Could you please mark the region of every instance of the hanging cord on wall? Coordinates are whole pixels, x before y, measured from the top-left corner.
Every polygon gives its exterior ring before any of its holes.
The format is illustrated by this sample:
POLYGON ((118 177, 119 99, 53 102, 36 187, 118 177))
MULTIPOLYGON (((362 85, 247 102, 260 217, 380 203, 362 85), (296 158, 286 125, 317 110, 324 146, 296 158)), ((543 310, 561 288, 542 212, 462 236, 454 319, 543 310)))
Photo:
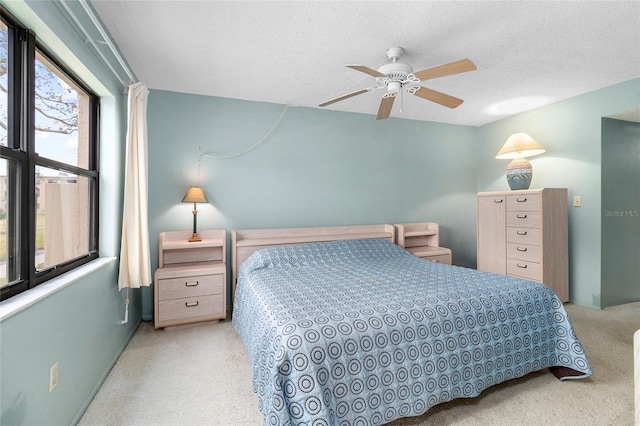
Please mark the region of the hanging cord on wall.
MULTIPOLYGON (((269 137, 281 121, 289 107, 289 104, 285 104, 285 106, 279 117, 271 128, 263 137, 250 147, 240 152, 229 154, 225 154, 205 151, 199 146, 198 171, 198 179, 200 175, 201 158, 204 157, 216 159, 227 159, 239 157, 250 152, 256 148, 269 137)), ((361 77, 357 83, 350 83, 348 87, 360 86, 363 81, 371 77, 361 77)))
POLYGON ((200 171, 200 165, 202 157, 206 157, 216 159, 226 159, 235 158, 243 155, 248 153, 256 148, 268 138, 278 125, 281 121, 285 114, 288 109, 288 104, 285 104, 285 106, 279 117, 267 133, 254 144, 248 148, 240 152, 229 154, 216 153, 203 151, 201 147, 199 147, 198 172, 198 176, 200 171))

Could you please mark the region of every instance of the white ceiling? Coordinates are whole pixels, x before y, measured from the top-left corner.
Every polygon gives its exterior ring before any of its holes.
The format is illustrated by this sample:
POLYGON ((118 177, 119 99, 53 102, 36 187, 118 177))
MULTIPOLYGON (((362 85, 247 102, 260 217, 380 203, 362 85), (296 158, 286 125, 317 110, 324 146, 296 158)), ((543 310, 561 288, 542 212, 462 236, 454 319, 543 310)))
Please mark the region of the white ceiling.
MULTIPOLYGON (((463 2, 459 1, 270 1, 90 0, 136 76, 149 88, 180 92, 311 107, 325 101, 375 84, 375 77, 347 68, 345 64, 363 64, 375 69, 387 61, 385 50, 394 45, 406 49, 401 61, 411 64, 415 71, 465 58, 472 59, 478 70, 423 82, 424 86, 464 99, 464 103, 454 110, 411 95, 403 96, 404 111, 400 112, 401 100, 396 100, 391 117, 477 126, 511 115, 640 76, 640 1, 595 2, 525 1, 502 2, 482 1, 463 2)), ((364 94, 333 104, 326 109, 370 114, 374 120, 383 90, 364 94)))

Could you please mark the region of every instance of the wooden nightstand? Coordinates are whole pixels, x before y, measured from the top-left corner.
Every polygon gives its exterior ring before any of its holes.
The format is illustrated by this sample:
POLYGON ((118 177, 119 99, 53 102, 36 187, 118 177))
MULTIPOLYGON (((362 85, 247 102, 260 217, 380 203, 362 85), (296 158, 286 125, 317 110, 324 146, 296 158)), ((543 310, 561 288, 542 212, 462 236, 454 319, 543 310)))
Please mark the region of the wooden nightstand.
POLYGON ((154 320, 155 328, 160 328, 196 322, 222 319, 226 318, 226 232, 222 230, 199 230, 200 242, 188 242, 193 233, 187 231, 161 232, 159 239, 159 267, 155 272, 154 293, 155 305, 154 320))
POLYGON ((414 223, 396 224, 396 244, 420 258, 431 261, 448 264, 452 264, 452 252, 449 248, 439 247, 439 224, 430 222, 421 222, 419 223, 414 223))

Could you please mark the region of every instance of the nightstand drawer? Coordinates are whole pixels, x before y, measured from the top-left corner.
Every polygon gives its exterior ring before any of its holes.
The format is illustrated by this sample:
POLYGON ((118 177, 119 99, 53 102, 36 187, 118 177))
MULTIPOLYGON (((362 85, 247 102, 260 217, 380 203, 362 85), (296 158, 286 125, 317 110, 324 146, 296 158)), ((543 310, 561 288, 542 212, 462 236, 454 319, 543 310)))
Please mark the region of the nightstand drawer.
POLYGON ((518 194, 516 195, 507 195, 507 202, 506 206, 507 210, 518 211, 533 211, 540 210, 541 206, 541 199, 539 194, 518 194))
POLYGON ((523 278, 534 281, 541 282, 541 270, 540 263, 526 261, 524 260, 513 259, 509 258, 507 261, 507 275, 515 276, 523 278))
POLYGON ((451 254, 445 254, 441 255, 421 256, 422 259, 435 262, 440 263, 451 265, 452 261, 451 254))
POLYGON ((175 278, 158 279, 158 293, 160 301, 179 298, 218 294, 223 292, 223 274, 216 274, 214 275, 200 275, 179 277, 175 278))
POLYGON ((407 247, 406 250, 410 252, 417 257, 427 260, 437 262, 451 264, 452 262, 452 252, 449 248, 429 246, 417 246, 413 247, 407 247))
POLYGON ((515 226, 533 228, 541 228, 541 215, 540 211, 506 211, 506 222, 507 226, 515 226))
POLYGON ((183 322, 188 322, 219 318, 224 315, 225 307, 222 294, 212 295, 167 300, 159 302, 158 322, 161 324, 165 323, 176 324, 183 322))
POLYGON ((514 243, 534 245, 541 245, 541 230, 538 228, 509 227, 507 226, 506 233, 506 241, 509 243, 514 243))
POLYGON ((541 260, 541 250, 540 246, 514 243, 507 243, 507 257, 509 258, 522 260, 539 263, 541 260))

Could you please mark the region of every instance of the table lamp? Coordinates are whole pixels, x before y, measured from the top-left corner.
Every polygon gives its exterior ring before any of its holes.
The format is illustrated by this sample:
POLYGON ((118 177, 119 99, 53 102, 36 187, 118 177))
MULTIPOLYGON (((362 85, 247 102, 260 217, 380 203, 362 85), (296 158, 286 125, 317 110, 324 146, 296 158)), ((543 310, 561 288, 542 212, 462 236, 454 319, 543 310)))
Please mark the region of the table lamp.
POLYGON ((183 198, 181 202, 193 202, 193 232, 192 236, 189 240, 189 242, 196 242, 201 240, 197 234, 197 213, 196 203, 207 203, 208 201, 201 187, 190 187, 183 198))
POLYGON ((529 188, 532 178, 532 166, 526 157, 537 155, 545 152, 545 149, 526 133, 516 133, 511 135, 495 157, 497 159, 512 159, 507 168, 506 177, 511 190, 521 190, 529 188))

